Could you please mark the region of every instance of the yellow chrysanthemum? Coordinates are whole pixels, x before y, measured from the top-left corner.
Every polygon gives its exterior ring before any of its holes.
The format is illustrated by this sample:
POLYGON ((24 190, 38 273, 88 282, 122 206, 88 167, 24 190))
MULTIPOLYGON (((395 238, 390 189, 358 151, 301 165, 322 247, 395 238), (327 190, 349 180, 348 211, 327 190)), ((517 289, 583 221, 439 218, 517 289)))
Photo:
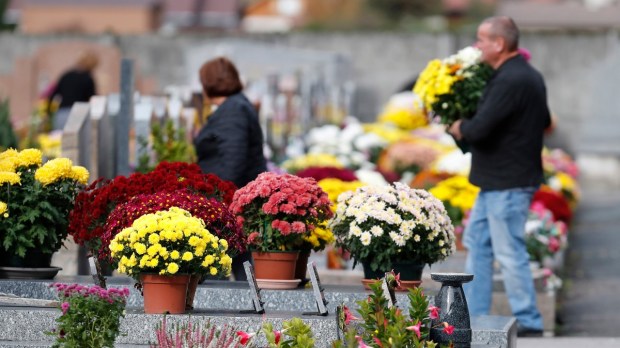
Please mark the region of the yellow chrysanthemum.
POLYGON ((20 153, 16 150, 11 148, 12 149, 8 149, 2 152, 0 152, 0 160, 2 160, 10 158, 17 158, 19 154, 20 153))
POLYGON ((27 167, 35 165, 37 166, 41 165, 42 161, 42 152, 38 149, 25 149, 20 151, 18 155, 18 165, 27 167))
POLYGON ((209 271, 212 276, 213 276, 217 275, 218 271, 217 272, 217 268, 213 267, 210 267, 209 271))
POLYGON ((203 263, 202 264, 203 267, 207 267, 209 266, 215 262, 215 258, 211 255, 207 255, 204 259, 203 263))
POLYGON ((71 174, 72 168, 72 163, 70 159, 64 158, 57 158, 47 162, 41 167, 36 170, 35 175, 35 179, 40 182, 45 186, 53 183, 65 178, 69 178, 71 174))
POLYGON ((193 254, 190 252, 185 252, 184 254, 183 252, 182 260, 185 261, 191 261, 193 258, 193 254))
POLYGON ((176 274, 179 268, 178 264, 174 263, 169 263, 166 269, 166 271, 170 274, 176 274))
POLYGON ((8 205, 4 202, 0 201, 0 214, 3 214, 8 211, 8 205))
POLYGON ((161 247, 159 244, 155 244, 153 245, 152 245, 147 248, 147 252, 150 257, 154 257, 156 254, 157 256, 161 247))
POLYGON ((160 243, 159 242, 160 239, 158 234, 150 234, 148 238, 149 243, 154 244, 160 243))
POLYGON ((15 172, 17 165, 18 162, 16 158, 8 158, 0 160, 0 172, 15 172))
POLYGON ((180 253, 176 250, 172 250, 174 251, 170 252, 170 257, 172 260, 176 260, 180 258, 180 253))
POLYGON ((19 175, 13 172, 4 172, 0 171, 0 186, 4 186, 2 185, 7 184, 13 185, 20 184, 21 180, 19 175))
POLYGON ((159 262, 159 259, 158 258, 154 258, 149 261, 149 266, 153 268, 158 266, 159 262))
POLYGON ((84 185, 88 184, 89 176, 90 175, 88 171, 85 167, 79 166, 72 166, 70 176, 70 178, 84 185))
POLYGON ((141 243, 135 243, 133 249, 134 247, 134 249, 138 255, 142 255, 146 253, 147 249, 145 245, 141 243))
POLYGON ((222 247, 226 250, 227 250, 229 245, 227 241, 224 239, 220 239, 219 242, 222 247))

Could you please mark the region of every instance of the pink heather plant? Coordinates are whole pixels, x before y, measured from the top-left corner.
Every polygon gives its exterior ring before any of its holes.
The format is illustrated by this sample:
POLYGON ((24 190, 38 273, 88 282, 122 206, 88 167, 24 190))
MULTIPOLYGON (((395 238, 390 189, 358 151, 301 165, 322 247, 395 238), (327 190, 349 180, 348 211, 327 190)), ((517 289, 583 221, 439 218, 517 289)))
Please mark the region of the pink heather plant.
POLYGON ((237 336, 234 328, 225 325, 221 330, 209 323, 203 327, 191 322, 173 325, 170 330, 168 327, 165 315, 161 323, 157 324, 155 332, 157 344, 151 344, 150 347, 155 348, 193 348, 240 348, 245 345, 241 338, 237 336))
POLYGON ((57 318, 58 328, 47 334, 56 336, 56 341, 53 347, 114 347, 114 342, 120 328, 120 318, 124 316, 124 310, 129 292, 129 288, 115 289, 116 288, 106 289, 96 286, 84 286, 77 284, 70 285, 59 283, 54 283, 49 286, 55 288, 61 303, 59 307, 62 312, 61 316, 57 318))
POLYGON ((308 236, 316 226, 332 217, 328 195, 321 189, 313 178, 303 178, 289 174, 277 174, 268 172, 261 174, 253 181, 244 187, 236 191, 230 209, 232 213, 236 215, 238 223, 242 224, 244 230, 247 235, 247 241, 251 248, 258 251, 289 251, 298 249, 303 242, 303 236, 308 236))

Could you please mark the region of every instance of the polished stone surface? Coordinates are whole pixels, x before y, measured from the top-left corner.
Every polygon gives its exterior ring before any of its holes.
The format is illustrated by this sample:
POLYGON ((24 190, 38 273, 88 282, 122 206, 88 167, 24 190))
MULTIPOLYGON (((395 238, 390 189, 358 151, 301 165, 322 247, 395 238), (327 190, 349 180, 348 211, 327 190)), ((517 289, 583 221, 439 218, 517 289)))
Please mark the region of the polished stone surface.
MULTIPOLYGON (((329 315, 325 317, 304 315, 303 312, 317 312, 311 288, 288 290, 261 290, 261 295, 265 301, 266 317, 273 321, 275 326, 281 325, 282 320, 296 316, 300 317, 309 323, 316 337, 320 337, 324 344, 316 347, 327 347, 336 335, 335 307, 343 303, 352 308, 357 308, 355 301, 364 300, 369 293, 363 290, 361 284, 353 286, 344 286, 324 285, 329 315)), ((196 310, 188 312, 189 316, 170 316, 178 320, 210 320, 216 324, 234 323, 239 329, 258 330, 263 319, 262 315, 242 313, 253 308, 249 294, 249 285, 245 282, 207 281, 198 286, 195 305, 196 310)), ((36 306, 18 307, 0 303, 0 348, 6 342, 48 342, 51 338, 41 333, 54 327, 55 318, 61 313, 57 310, 36 306)), ((127 287, 131 289, 128 307, 128 313, 122 324, 124 329, 130 336, 119 338, 119 344, 148 344, 148 339, 154 339, 152 331, 160 316, 142 314, 142 298, 139 292, 133 288, 133 279, 125 277, 110 277, 108 281, 108 287, 127 287)), ((480 317, 472 318, 472 341, 474 346, 495 347, 509 347, 511 327, 515 325, 513 318, 495 316, 490 320, 480 317)), ((55 292, 48 286, 53 282, 40 280, 22 281, 0 280, 0 292, 33 299, 56 300, 55 292)), ((55 282, 92 284, 92 278, 87 276, 79 277, 56 277, 55 282)), ((396 292, 397 306, 406 307, 408 302, 406 293, 396 292)), ((431 303, 435 299, 429 295, 431 303)))

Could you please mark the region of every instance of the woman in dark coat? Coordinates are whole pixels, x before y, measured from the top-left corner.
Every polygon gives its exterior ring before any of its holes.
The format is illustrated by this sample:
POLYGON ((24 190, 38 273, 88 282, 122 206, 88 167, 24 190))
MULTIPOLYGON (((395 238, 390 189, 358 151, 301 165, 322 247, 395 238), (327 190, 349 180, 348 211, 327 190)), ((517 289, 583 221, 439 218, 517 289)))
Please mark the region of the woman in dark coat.
MULTIPOLYGON (((216 107, 215 111, 208 117, 206 125, 200 130, 194 140, 198 163, 204 173, 213 173, 222 179, 232 181, 239 188, 253 180, 261 173, 266 171, 266 160, 263 154, 263 136, 256 110, 250 102, 241 92, 243 88, 236 68, 232 62, 226 58, 221 57, 205 62, 200 70, 200 79, 203 89, 204 96, 216 107)), ((250 258, 250 254, 246 253, 233 258, 233 273, 236 280, 246 280, 242 263, 250 258)))

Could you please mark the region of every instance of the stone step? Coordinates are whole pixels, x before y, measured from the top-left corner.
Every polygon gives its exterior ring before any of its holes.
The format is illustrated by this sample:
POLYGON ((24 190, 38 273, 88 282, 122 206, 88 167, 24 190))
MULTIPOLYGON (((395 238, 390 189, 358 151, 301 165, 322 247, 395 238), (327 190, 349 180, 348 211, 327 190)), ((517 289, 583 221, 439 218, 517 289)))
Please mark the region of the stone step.
MULTIPOLYGON (((325 317, 303 315, 304 312, 317 312, 311 289, 277 290, 261 290, 261 296, 265 303, 266 318, 273 321, 276 326, 281 325, 281 321, 297 316, 302 318, 311 325, 316 336, 331 342, 336 336, 335 307, 343 303, 353 309, 358 308, 354 301, 366 299, 368 293, 362 289, 361 283, 355 286, 335 285, 324 285, 329 315, 325 317)), ((232 323, 240 329, 257 330, 264 316, 242 313, 252 308, 249 285, 245 282, 208 281, 198 287, 194 304, 197 309, 188 313, 191 318, 202 321, 211 320, 214 324, 232 323)), ((13 303, 0 303, 0 341, 34 341, 50 339, 41 333, 54 327, 54 319, 61 313, 56 309, 39 306, 17 306, 13 303)), ((149 336, 154 341, 154 333, 150 333, 161 316, 142 314, 142 298, 138 291, 132 288, 133 280, 126 277, 113 277, 108 279, 110 287, 131 287, 128 303, 129 309, 122 326, 133 336, 119 339, 119 343, 128 344, 147 344, 149 336)), ((508 347, 514 340, 515 319, 510 316, 472 317, 473 341, 486 347, 493 346, 508 347)), ((31 299, 46 300, 55 300, 55 294, 49 287, 50 281, 0 280, 0 292, 31 299)), ((92 277, 58 277, 57 281, 65 283, 91 284, 92 277)), ((397 303, 406 306, 407 300, 405 293, 396 293, 397 303)), ((189 317, 185 316, 170 316, 176 320, 189 317)))
MULTIPOLYGON (((272 322, 277 329, 282 328, 282 321, 296 317, 300 317, 311 327, 317 342, 317 348, 324 347, 330 347, 332 341, 337 339, 337 322, 334 313, 324 317, 318 316, 301 315, 297 312, 268 312, 264 314, 250 314, 231 311, 196 310, 187 315, 170 315, 166 318, 170 326, 190 320, 200 325, 210 323, 219 327, 232 324, 238 329, 250 332, 255 332, 265 320, 272 322)), ((32 346, 42 346, 53 341, 53 337, 44 334, 55 327, 55 319, 61 314, 58 310, 47 308, 21 307, 12 307, 0 306, 0 347, 5 344, 17 344, 21 342, 27 342, 32 346)), ((514 318, 492 316, 472 317, 472 337, 473 343, 481 347, 511 347, 510 343, 516 341, 516 326, 514 318)), ((117 342, 122 345, 145 345, 156 342, 154 328, 161 322, 163 315, 144 314, 140 308, 129 308, 125 317, 121 322, 121 335, 117 338, 117 342)))

